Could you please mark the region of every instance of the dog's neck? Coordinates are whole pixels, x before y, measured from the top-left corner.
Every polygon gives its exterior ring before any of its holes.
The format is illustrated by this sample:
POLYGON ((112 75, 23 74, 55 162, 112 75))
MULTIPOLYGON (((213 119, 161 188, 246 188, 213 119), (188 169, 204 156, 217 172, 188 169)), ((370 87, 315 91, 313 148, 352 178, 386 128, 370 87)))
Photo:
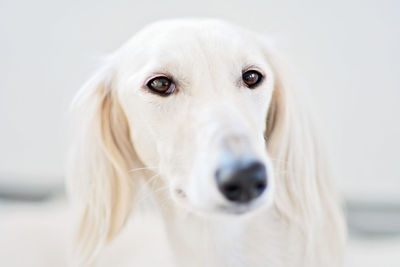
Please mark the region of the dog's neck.
POLYGON ((275 263, 274 265, 270 264, 269 255, 273 255, 272 259, 276 258, 276 254, 283 253, 286 246, 286 239, 282 238, 283 242, 273 244, 273 247, 269 248, 268 243, 261 244, 268 241, 271 235, 277 235, 284 236, 281 232, 281 224, 278 225, 272 216, 266 216, 271 219, 265 219, 265 213, 252 216, 248 216, 244 218, 231 215, 224 217, 207 216, 189 212, 176 204, 170 199, 157 193, 155 196, 156 204, 160 210, 163 218, 168 240, 175 260, 176 266, 183 267, 191 266, 192 267, 221 267, 225 266, 234 267, 241 267, 248 266, 249 262, 254 266, 282 266, 275 263), (263 246, 266 250, 260 250, 259 245, 263 246))
POLYGON ((208 219, 200 215, 190 213, 186 213, 178 206, 175 211, 163 216, 165 223, 167 234, 178 266, 208 266, 212 267, 223 266, 230 266, 234 267, 244 266, 238 263, 243 262, 243 250, 242 245, 244 236, 242 223, 231 221, 227 219, 215 218, 208 219))

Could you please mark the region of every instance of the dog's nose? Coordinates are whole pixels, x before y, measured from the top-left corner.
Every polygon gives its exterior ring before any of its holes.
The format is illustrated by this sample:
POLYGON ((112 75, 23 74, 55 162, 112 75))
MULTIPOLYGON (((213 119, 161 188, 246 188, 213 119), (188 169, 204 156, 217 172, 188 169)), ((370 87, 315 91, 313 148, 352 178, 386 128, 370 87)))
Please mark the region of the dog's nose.
POLYGON ((266 169, 263 163, 256 161, 251 161, 246 163, 240 162, 221 167, 216 172, 216 178, 219 189, 228 200, 239 203, 247 203, 261 195, 267 186, 267 180, 266 169))

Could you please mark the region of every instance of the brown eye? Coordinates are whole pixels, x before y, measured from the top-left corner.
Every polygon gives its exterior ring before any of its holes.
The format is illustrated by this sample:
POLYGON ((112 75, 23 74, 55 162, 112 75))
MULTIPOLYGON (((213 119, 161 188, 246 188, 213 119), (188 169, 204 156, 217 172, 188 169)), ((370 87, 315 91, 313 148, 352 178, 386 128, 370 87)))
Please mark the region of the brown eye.
POLYGON ((251 70, 244 73, 243 72, 242 79, 243 81, 248 88, 252 89, 259 85, 263 78, 262 74, 257 71, 253 70, 251 70))
POLYGON ((160 77, 156 77, 152 79, 147 83, 147 87, 153 92, 160 95, 165 96, 169 95, 174 92, 175 88, 175 85, 169 78, 161 76, 160 77))

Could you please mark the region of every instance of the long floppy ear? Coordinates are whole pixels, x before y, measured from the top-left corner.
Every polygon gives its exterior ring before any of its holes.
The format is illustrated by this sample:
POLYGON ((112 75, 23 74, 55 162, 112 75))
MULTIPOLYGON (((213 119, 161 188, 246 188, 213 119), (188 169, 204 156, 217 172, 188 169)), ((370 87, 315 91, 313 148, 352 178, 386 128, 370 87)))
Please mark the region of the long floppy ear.
POLYGON ((75 207, 79 209, 77 243, 74 247, 75 261, 73 266, 89 266, 94 260, 102 246, 114 237, 122 227, 128 215, 130 208, 134 191, 137 187, 133 184, 135 180, 130 178, 129 170, 139 163, 130 140, 128 123, 116 96, 114 85, 114 74, 110 66, 98 72, 81 90, 74 101, 73 108, 77 133, 75 135, 74 146, 71 154, 68 178, 68 190, 75 207))
POLYGON ((290 72, 284 62, 273 49, 267 47, 265 52, 268 61, 272 66, 275 78, 275 85, 273 97, 267 118, 267 130, 265 136, 269 153, 273 161, 276 178, 276 199, 275 204, 278 211, 287 221, 291 225, 301 232, 306 244, 304 253, 311 265, 303 266, 312 266, 310 261, 319 261, 328 266, 333 266, 342 259, 345 236, 345 227, 339 204, 330 181, 330 175, 327 170, 323 155, 319 145, 315 130, 311 124, 309 118, 294 91, 295 87, 290 78, 290 72), (315 247, 319 245, 323 245, 316 254, 315 247), (326 253, 322 252, 322 247, 326 248, 326 253), (327 259, 332 261, 328 264, 327 259))

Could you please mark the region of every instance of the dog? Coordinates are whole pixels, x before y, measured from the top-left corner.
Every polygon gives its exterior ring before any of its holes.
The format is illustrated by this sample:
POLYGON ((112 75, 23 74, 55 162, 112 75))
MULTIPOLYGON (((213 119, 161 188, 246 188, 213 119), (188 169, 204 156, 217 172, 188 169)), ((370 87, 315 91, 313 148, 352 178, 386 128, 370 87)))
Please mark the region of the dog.
POLYGON ((68 187, 76 212, 76 237, 74 242, 73 266, 95 266, 102 249, 119 234, 130 214, 135 212, 134 205, 143 183, 159 209, 174 257, 175 266, 184 267, 305 266, 341 266, 345 240, 345 228, 339 203, 331 184, 316 134, 298 98, 287 67, 267 37, 217 19, 176 19, 153 23, 142 30, 106 59, 102 67, 80 90, 73 103, 77 132, 73 141, 68 187))

